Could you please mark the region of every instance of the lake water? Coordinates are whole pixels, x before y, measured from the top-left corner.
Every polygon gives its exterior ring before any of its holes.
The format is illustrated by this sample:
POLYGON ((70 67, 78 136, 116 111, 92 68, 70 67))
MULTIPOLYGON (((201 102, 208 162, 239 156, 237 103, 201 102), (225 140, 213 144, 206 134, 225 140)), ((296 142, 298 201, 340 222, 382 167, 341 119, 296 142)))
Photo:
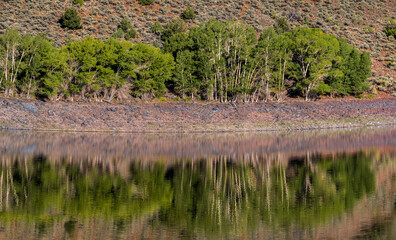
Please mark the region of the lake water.
POLYGON ((86 133, 0 132, 0 239, 270 239, 396 239, 396 129, 388 128, 329 132, 325 131, 289 133, 181 134, 120 134, 86 133))

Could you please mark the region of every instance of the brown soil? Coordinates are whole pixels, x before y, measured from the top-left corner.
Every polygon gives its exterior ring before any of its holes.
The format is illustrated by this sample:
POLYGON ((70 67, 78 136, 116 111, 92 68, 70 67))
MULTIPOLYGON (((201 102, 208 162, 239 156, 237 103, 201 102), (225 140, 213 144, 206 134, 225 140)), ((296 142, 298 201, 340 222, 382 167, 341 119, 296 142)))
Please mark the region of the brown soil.
POLYGON ((281 103, 196 103, 174 102, 148 102, 113 103, 47 102, 34 100, 5 99, 0 97, 0 128, 7 129, 34 129, 57 130, 86 131, 164 132, 198 132, 221 131, 242 131, 293 130, 327 128, 358 127, 370 125, 396 125, 396 98, 386 96, 374 99, 324 99, 319 101, 309 102, 294 99, 281 103))

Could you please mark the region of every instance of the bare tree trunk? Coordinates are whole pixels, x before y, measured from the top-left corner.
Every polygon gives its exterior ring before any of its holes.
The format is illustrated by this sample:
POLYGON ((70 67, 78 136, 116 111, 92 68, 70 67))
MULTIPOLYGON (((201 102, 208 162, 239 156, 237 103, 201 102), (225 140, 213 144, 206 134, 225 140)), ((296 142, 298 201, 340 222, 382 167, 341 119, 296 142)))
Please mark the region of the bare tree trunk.
POLYGON ((309 101, 309 94, 313 87, 313 83, 310 83, 308 86, 307 90, 306 91, 305 101, 309 101))

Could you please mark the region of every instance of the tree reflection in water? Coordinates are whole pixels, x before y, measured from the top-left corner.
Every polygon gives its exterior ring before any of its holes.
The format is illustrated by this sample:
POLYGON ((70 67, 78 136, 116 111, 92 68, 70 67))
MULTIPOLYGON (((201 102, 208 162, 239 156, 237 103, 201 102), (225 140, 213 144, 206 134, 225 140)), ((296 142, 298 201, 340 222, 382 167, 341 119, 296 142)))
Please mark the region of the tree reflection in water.
POLYGON ((256 230, 261 222, 272 228, 287 228, 293 225, 304 227, 314 227, 319 223, 323 223, 353 208, 357 201, 375 190, 375 178, 372 159, 365 153, 346 154, 330 157, 312 156, 308 152, 305 158, 283 161, 281 157, 270 160, 259 157, 250 156, 245 159, 234 159, 227 156, 223 156, 197 161, 181 160, 169 165, 160 161, 150 164, 132 163, 128 176, 122 176, 116 172, 86 164, 75 164, 66 160, 53 162, 41 155, 32 159, 5 160, 1 162, 0 173, 0 221, 3 226, 15 221, 20 221, 34 225, 39 235, 45 234, 51 225, 62 224, 67 235, 73 235, 77 224, 84 224, 91 219, 100 219, 106 221, 120 231, 136 219, 148 219, 146 223, 154 227, 159 226, 167 228, 185 237, 204 236, 230 237, 256 230))

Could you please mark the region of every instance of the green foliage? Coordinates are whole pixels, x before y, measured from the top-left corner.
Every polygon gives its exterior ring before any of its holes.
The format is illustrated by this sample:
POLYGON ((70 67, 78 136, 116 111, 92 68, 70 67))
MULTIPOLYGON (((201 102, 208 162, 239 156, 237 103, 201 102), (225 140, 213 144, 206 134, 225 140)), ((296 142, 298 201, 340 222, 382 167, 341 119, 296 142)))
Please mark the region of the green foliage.
POLYGON ((289 32, 290 30, 290 28, 288 22, 286 18, 282 17, 277 19, 275 24, 274 25, 274 30, 275 30, 277 34, 282 34, 286 32, 289 32))
POLYGON ((213 100, 227 101, 229 92, 243 89, 247 87, 246 79, 240 79, 238 72, 243 71, 244 63, 249 59, 256 41, 256 34, 253 28, 246 25, 229 21, 224 23, 213 19, 204 23, 197 27, 192 28, 188 34, 185 33, 184 25, 182 21, 175 21, 166 27, 163 34, 164 44, 164 50, 173 54, 177 62, 174 85, 176 90, 183 95, 193 96, 198 93, 201 98, 213 100), (195 79, 201 79, 197 82, 195 79), (231 86, 235 86, 234 90, 231 86))
POLYGON ((122 39, 129 40, 137 37, 137 31, 133 28, 131 23, 127 18, 123 18, 123 19, 120 23, 117 30, 112 36, 113 37, 118 39, 122 39))
POLYGON ((352 209, 358 200, 375 190, 375 176, 372 169, 370 160, 363 154, 348 156, 340 156, 335 159, 323 158, 315 159, 307 164, 302 162, 290 163, 286 166, 275 164, 267 168, 261 164, 256 166, 237 164, 232 161, 203 162, 199 164, 184 164, 183 168, 177 167, 171 169, 172 175, 171 183, 174 194, 172 204, 160 210, 161 221, 172 226, 179 226, 193 232, 203 232, 212 237, 221 235, 225 238, 231 238, 242 232, 248 232, 256 227, 258 218, 275 228, 297 225, 301 227, 311 227, 328 221, 352 209))
POLYGON ((198 91, 200 87, 200 84, 195 74, 196 70, 196 66, 194 58, 194 53, 188 50, 183 51, 178 53, 176 60, 176 67, 174 71, 174 91, 183 97, 183 100, 187 94, 193 98, 198 95, 198 91))
POLYGON ((188 41, 187 40, 188 35, 186 34, 187 30, 187 27, 184 21, 180 19, 176 19, 169 22, 162 31, 161 34, 161 39, 163 42, 163 49, 165 52, 172 53, 175 58, 176 58, 176 53, 183 50, 185 48, 188 41))
POLYGON ((194 9, 190 6, 188 7, 186 8, 188 9, 185 9, 181 16, 183 18, 181 19, 187 20, 191 20, 196 18, 196 15, 194 9))
POLYGON ((396 38, 396 20, 394 19, 386 19, 385 22, 386 27, 384 29, 385 34, 389 37, 392 36, 394 38, 396 38))
POLYGON ((396 24, 395 24, 393 25, 392 25, 385 27, 384 31, 387 36, 394 36, 392 37, 396 38, 396 24))
POLYGON ((161 97, 166 91, 165 82, 172 77, 172 71, 174 68, 174 61, 172 55, 163 53, 157 48, 143 44, 136 44, 133 48, 133 61, 137 66, 135 71, 137 76, 134 82, 134 86, 132 92, 135 97, 148 98, 157 97, 161 97))
POLYGON ((143 5, 149 5, 155 2, 155 0, 138 0, 139 3, 143 5))
POLYGON ((150 28, 150 30, 154 33, 158 35, 160 35, 163 30, 163 29, 162 25, 158 22, 156 21, 150 28))
POLYGON ((325 81, 331 88, 331 92, 334 94, 343 95, 354 95, 356 96, 368 90, 370 86, 367 80, 371 75, 371 60, 368 52, 361 53, 355 48, 349 45, 346 40, 342 39, 338 39, 339 44, 340 48, 338 55, 339 59, 333 63, 333 66, 327 77, 325 81))
POLYGON ((29 161, 29 165, 16 164, 12 169, 2 165, 0 170, 3 175, 8 171, 13 174, 9 178, 13 179, 14 196, 12 200, 12 210, 8 209, 0 214, 1 219, 7 218, 8 211, 13 213, 11 219, 16 219, 22 216, 33 216, 35 220, 46 218, 55 218, 59 216, 49 216, 48 211, 64 212, 66 216, 75 216, 80 220, 95 218, 112 219, 122 219, 142 216, 157 211, 160 206, 170 204, 172 193, 169 182, 164 179, 165 170, 163 166, 154 166, 149 169, 142 169, 137 166, 131 166, 131 171, 132 178, 128 180, 119 175, 89 167, 83 170, 74 165, 66 163, 62 165, 53 164, 49 160, 40 158, 29 161), (29 175, 23 170, 29 168, 29 175), (14 204, 18 199, 20 203, 14 204))
POLYGON ((81 41, 69 41, 67 45, 57 49, 42 37, 22 36, 15 30, 8 31, 0 37, 0 74, 0 88, 6 96, 22 95, 49 98, 54 100, 68 98, 110 100, 114 98, 123 99, 133 96, 145 98, 160 97, 168 90, 183 98, 194 98, 224 102, 231 101, 244 101, 248 102, 276 100, 281 101, 287 96, 305 96, 306 100, 319 95, 359 95, 368 90, 370 86, 367 80, 371 75, 369 54, 360 52, 345 41, 323 33, 320 29, 296 28, 290 31, 279 22, 274 28, 265 28, 257 41, 257 33, 252 27, 233 21, 221 22, 213 19, 191 28, 188 32, 184 20, 176 19, 170 22, 161 31, 159 23, 153 25, 156 32, 160 33, 163 44, 162 50, 148 45, 128 43, 120 40, 136 38, 136 31, 127 19, 123 19, 113 37, 105 42, 91 38, 87 38, 81 41))
POLYGON ((125 40, 128 40, 136 38, 137 34, 137 31, 133 28, 131 28, 125 35, 125 40))
MULTIPOLYGON (((179 19, 169 22, 162 32, 163 50, 172 54, 177 62, 174 74, 174 81, 168 84, 168 88, 183 97, 188 96, 197 96, 202 99, 223 101, 236 100, 251 101, 275 99, 279 101, 283 100, 287 94, 305 96, 306 100, 318 95, 323 95, 336 93, 346 95, 358 95, 369 89, 366 79, 370 76, 370 59, 367 53, 361 54, 355 49, 350 56, 340 49, 340 44, 334 36, 327 35, 319 29, 296 28, 290 32, 286 19, 280 18, 273 28, 269 28, 263 31, 258 42, 256 40, 257 33, 246 25, 234 22, 220 22, 213 19, 193 28, 187 33, 184 23, 179 19)), ((346 47, 353 48, 346 43, 346 47)))
POLYGON ((29 35, 21 36, 16 30, 11 30, 0 36, 0 58, 6 52, 12 52, 12 49, 18 49, 13 56, 9 56, 9 61, 13 57, 19 60, 13 65, 4 59, 0 59, 1 69, 0 86, 7 96, 17 93, 29 96, 36 96, 53 100, 69 98, 106 100, 131 98, 131 89, 134 96, 147 98, 152 97, 158 97, 166 93, 165 82, 171 78, 174 65, 173 57, 169 54, 164 54, 157 48, 142 44, 135 45, 130 42, 117 40, 113 38, 109 39, 105 42, 91 38, 87 38, 81 41, 71 41, 60 49, 56 48, 41 35, 33 38, 29 35))
POLYGON ((293 64, 290 70, 290 76, 296 81, 295 89, 305 96, 306 100, 309 100, 311 91, 317 92, 319 86, 322 91, 329 88, 323 86, 323 81, 332 65, 332 61, 334 61, 339 50, 339 44, 336 38, 333 36, 328 35, 324 33, 319 29, 295 28, 289 35, 292 42, 293 64))
POLYGON ((124 38, 125 32, 120 28, 118 28, 116 32, 112 35, 113 38, 120 39, 124 38))
POLYGON ((84 0, 73 0, 73 3, 76 4, 80 5, 81 7, 84 3, 84 0))
POLYGON ((47 39, 40 35, 33 37, 29 35, 21 35, 15 30, 7 30, 4 35, 0 35, 0 90, 3 90, 5 96, 13 96, 17 94, 30 98, 34 93, 37 88, 37 84, 42 75, 42 62, 46 57, 46 55, 54 48, 47 39))
POLYGON ((179 34, 185 34, 187 31, 187 27, 185 23, 180 19, 175 19, 166 24, 166 25, 162 32, 161 39, 165 42, 171 37, 174 35, 179 34))
POLYGON ((123 18, 118 27, 118 28, 124 30, 122 31, 127 32, 131 27, 132 29, 132 25, 131 22, 127 19, 129 18, 123 18))
POLYGON ((128 176, 122 176, 116 171, 108 170, 88 161, 84 165, 65 160, 56 161, 45 157, 25 158, 9 163, 0 164, 0 172, 2 176, 1 193, 0 219, 4 223, 22 219, 34 224, 46 219, 49 224, 73 217, 80 222, 97 220, 114 221, 149 220, 151 226, 171 226, 172 231, 179 235, 200 237, 233 239, 243 233, 256 230, 261 221, 276 230, 293 227, 310 228, 324 224, 351 211, 360 199, 367 197, 375 191, 376 181, 371 158, 363 153, 347 155, 337 155, 329 157, 311 157, 287 162, 252 162, 229 158, 204 159, 199 161, 184 160, 167 166, 163 162, 147 163, 135 162, 122 171, 128 176), (47 214, 52 211, 58 214, 47 214))
POLYGON ((61 25, 63 28, 76 29, 81 29, 82 27, 81 22, 81 18, 78 14, 78 12, 76 9, 72 8, 67 8, 65 12, 62 16, 60 20, 61 25))

